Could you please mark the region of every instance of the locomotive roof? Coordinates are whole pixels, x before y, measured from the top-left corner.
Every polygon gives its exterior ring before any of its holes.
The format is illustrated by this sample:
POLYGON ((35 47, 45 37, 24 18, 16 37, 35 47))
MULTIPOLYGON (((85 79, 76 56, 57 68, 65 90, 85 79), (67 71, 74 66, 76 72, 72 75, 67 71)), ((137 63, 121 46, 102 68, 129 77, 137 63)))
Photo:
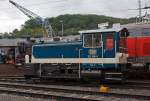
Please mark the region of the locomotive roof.
POLYGON ((91 33, 104 32, 118 32, 124 29, 125 28, 112 28, 108 29, 100 29, 90 30, 86 30, 80 31, 78 32, 82 34, 83 33, 91 33))
POLYGON ((121 25, 121 27, 124 27, 128 29, 133 29, 146 28, 150 28, 150 23, 128 23, 130 24, 121 25))
POLYGON ((51 42, 53 43, 48 43, 40 44, 38 43, 33 46, 55 46, 68 45, 74 45, 81 44, 81 42, 51 42))

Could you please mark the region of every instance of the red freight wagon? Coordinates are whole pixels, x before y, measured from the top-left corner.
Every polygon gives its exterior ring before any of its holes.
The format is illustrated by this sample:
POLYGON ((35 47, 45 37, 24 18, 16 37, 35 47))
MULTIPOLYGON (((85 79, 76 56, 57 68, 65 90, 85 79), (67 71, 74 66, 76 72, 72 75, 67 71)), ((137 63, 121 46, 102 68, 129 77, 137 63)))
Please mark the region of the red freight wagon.
POLYGON ((140 62, 138 63, 143 62, 145 64, 150 64, 150 24, 134 24, 126 26, 128 28, 129 32, 129 37, 127 39, 127 46, 129 58, 130 62, 136 62, 136 63, 140 62))
POLYGON ((150 56, 150 37, 129 37, 127 40, 128 53, 129 57, 143 57, 150 56))

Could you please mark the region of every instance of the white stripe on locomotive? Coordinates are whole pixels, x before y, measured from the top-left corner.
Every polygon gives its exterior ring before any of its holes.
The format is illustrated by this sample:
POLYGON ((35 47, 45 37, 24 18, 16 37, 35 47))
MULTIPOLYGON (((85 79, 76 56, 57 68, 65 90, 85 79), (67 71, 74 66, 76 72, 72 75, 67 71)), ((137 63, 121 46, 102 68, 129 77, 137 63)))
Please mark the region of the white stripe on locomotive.
POLYGON ((39 58, 34 58, 34 56, 32 56, 31 64, 32 63, 99 63, 106 64, 121 63, 127 63, 127 54, 121 53, 117 53, 115 57, 116 58, 43 58, 45 59, 39 58))

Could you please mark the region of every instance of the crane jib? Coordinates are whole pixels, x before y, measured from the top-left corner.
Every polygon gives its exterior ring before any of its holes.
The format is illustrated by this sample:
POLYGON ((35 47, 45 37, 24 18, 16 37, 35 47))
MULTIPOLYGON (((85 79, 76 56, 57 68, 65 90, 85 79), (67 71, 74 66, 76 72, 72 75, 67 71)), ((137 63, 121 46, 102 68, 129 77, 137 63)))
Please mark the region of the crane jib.
POLYGON ((41 24, 43 29, 45 29, 46 33, 46 35, 47 33, 49 37, 53 38, 55 35, 54 30, 53 30, 51 25, 48 20, 48 19, 43 18, 40 16, 27 9, 20 5, 11 0, 8 1, 15 6, 17 8, 23 13, 31 19, 35 19, 37 22, 41 24), (42 25, 41 23, 42 21, 42 25))

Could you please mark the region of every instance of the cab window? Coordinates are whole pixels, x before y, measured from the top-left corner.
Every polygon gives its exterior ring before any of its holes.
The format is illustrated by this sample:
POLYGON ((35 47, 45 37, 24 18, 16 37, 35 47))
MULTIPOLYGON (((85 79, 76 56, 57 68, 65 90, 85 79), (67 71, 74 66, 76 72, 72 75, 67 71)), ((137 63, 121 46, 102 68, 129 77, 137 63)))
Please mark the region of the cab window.
POLYGON ((87 33, 89 34, 85 34, 83 35, 84 41, 84 47, 91 48, 97 48, 101 47, 101 34, 99 33, 87 33))
POLYGON ((113 40, 113 34, 107 34, 106 37, 106 50, 112 50, 114 45, 113 40))
POLYGON ((130 37, 137 37, 146 36, 150 36, 150 29, 148 28, 138 28, 140 29, 137 28, 135 29, 131 29, 129 30, 130 34, 130 37))
POLYGON ((150 29, 149 28, 145 28, 144 30, 143 28, 143 35, 146 36, 150 36, 150 29))
POLYGON ((119 47, 119 52, 123 53, 127 53, 127 45, 126 40, 127 42, 127 38, 129 35, 130 34, 126 31, 122 31, 118 34, 120 34, 119 47))

